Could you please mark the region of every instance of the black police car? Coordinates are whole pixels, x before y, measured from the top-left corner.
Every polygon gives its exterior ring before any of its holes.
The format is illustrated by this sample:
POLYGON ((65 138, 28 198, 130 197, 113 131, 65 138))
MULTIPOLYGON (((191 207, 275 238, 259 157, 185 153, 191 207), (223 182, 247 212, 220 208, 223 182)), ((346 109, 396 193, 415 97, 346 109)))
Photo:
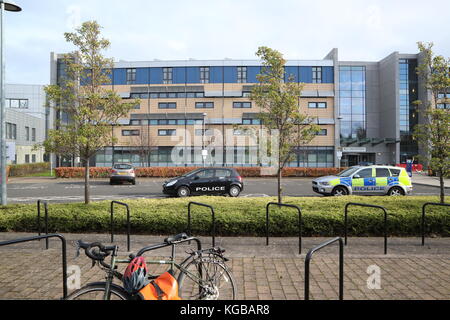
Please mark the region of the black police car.
POLYGON ((243 182, 241 177, 235 169, 231 168, 202 168, 190 172, 182 176, 166 181, 163 185, 163 193, 170 195, 176 195, 179 197, 185 197, 193 195, 229 194, 232 197, 238 197, 243 189, 243 182))

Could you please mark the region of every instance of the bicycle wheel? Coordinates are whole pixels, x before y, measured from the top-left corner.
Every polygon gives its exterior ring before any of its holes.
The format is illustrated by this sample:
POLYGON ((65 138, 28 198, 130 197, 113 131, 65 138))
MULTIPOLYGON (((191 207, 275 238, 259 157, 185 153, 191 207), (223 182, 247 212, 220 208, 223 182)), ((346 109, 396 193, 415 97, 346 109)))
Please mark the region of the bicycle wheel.
MULTIPOLYGON (((84 287, 77 290, 70 294, 65 300, 104 300, 105 289, 106 287, 106 283, 99 283, 97 284, 89 284, 84 287)), ((110 289, 111 297, 110 295, 110 300, 131 300, 131 296, 123 289, 119 287, 115 286, 111 286, 110 289)))
POLYGON ((179 295, 183 300, 234 300, 236 297, 236 286, 232 275, 227 266, 220 261, 210 258, 196 258, 189 262, 183 269, 178 277, 179 295))

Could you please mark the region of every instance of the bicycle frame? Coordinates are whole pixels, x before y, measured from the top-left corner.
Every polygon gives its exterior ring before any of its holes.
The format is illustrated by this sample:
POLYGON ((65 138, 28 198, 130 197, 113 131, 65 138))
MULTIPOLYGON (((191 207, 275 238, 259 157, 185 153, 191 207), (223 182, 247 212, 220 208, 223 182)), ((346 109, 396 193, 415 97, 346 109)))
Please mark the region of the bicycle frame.
MULTIPOLYGON (((197 255, 202 256, 203 253, 207 252, 211 254, 219 255, 211 251, 211 249, 202 250, 200 241, 196 238, 190 237, 190 238, 170 243, 163 243, 143 248, 138 252, 137 256, 141 256, 146 252, 155 250, 171 246, 172 248, 172 253, 170 259, 166 260, 146 260, 146 264, 157 265, 170 265, 170 270, 177 269, 180 273, 184 273, 194 281, 199 284, 199 289, 201 292, 201 286, 203 282, 201 264, 199 270, 200 278, 196 275, 186 269, 185 266, 197 255), (190 252, 190 256, 180 263, 175 262, 175 246, 181 243, 189 241, 196 241, 198 250, 190 252)), ((115 270, 118 264, 126 264, 130 263, 130 259, 117 259, 118 248, 116 245, 116 249, 112 252, 110 265, 108 265, 102 261, 99 261, 99 263, 107 273, 105 287, 104 300, 110 300, 111 293, 110 289, 113 284, 114 277, 122 281, 123 275, 115 270)))

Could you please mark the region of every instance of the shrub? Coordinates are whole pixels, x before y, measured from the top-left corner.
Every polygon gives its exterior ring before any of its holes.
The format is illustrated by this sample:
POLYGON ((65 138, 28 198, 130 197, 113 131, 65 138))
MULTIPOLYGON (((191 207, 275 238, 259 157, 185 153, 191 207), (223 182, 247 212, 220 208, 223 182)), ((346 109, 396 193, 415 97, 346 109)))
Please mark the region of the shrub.
MULTIPOLYGON (((216 231, 218 236, 265 236, 265 206, 276 198, 235 198, 213 197, 197 197, 192 199, 153 199, 125 200, 131 211, 131 226, 132 234, 167 235, 186 232, 187 220, 187 205, 189 201, 199 201, 213 206, 216 214, 216 231)), ((298 205, 302 209, 303 223, 303 236, 316 236, 327 237, 342 236, 344 232, 344 207, 347 202, 358 202, 384 206, 389 212, 388 220, 389 236, 420 236, 421 206, 427 202, 436 202, 439 197, 420 197, 416 196, 399 198, 377 197, 352 197, 337 198, 307 198, 285 197, 285 203, 298 205)), ((110 202, 103 201, 87 205, 79 203, 49 205, 49 232, 74 233, 109 233, 110 202)), ((0 207, 0 231, 33 232, 37 231, 36 220, 36 205, 10 205, 6 207, 0 207)), ((378 209, 353 207, 349 210, 349 236, 383 236, 383 216, 378 209)), ((270 210, 270 236, 297 236, 298 216, 296 210, 285 208, 280 209, 275 206, 270 210)), ((430 207, 426 222, 434 235, 448 237, 450 233, 450 217, 445 207, 430 207)), ((192 230, 194 235, 210 235, 211 225, 211 214, 206 208, 192 207, 192 230)), ((114 229, 122 233, 126 233, 126 215, 125 210, 117 208, 114 229)))
POLYGON ((12 177, 19 177, 26 176, 32 174, 43 172, 50 170, 50 163, 30 163, 28 164, 10 165, 9 168, 9 176, 12 177))
MULTIPOLYGON (((180 176, 198 168, 199 167, 143 167, 141 168, 136 168, 135 172, 137 177, 157 177, 168 178, 180 176)), ((282 173, 284 177, 316 177, 335 174, 343 170, 343 168, 285 168, 282 173)), ((55 169, 56 175, 59 178, 80 178, 84 177, 84 168, 78 167, 61 167, 55 169)), ((261 177, 261 167, 234 167, 242 177, 261 177)), ((109 177, 110 171, 110 167, 92 167, 90 170, 90 177, 95 178, 105 178, 109 177)))

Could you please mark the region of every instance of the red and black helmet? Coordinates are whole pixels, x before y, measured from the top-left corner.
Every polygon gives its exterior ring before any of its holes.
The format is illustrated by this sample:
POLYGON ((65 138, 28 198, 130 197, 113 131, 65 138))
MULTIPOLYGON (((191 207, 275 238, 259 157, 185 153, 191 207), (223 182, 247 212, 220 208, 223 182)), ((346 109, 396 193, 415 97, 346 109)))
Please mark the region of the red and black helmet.
POLYGON ((130 262, 125 271, 123 278, 123 284, 126 291, 131 294, 135 294, 145 287, 149 282, 147 278, 148 269, 144 257, 136 257, 130 262))

